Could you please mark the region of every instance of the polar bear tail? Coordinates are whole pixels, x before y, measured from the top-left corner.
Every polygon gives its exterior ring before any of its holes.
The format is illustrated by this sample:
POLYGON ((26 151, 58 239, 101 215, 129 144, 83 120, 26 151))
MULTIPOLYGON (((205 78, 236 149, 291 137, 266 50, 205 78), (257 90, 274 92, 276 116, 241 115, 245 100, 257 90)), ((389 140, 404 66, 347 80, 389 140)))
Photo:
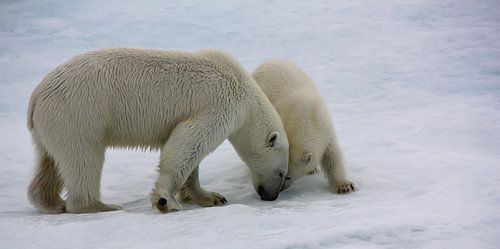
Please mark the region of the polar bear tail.
MULTIPOLYGON (((40 211, 46 213, 61 213, 66 212, 66 203, 61 198, 60 194, 63 188, 63 181, 59 174, 56 163, 50 155, 39 146, 37 146, 37 162, 34 177, 28 189, 28 198, 31 204, 32 204, 40 211)), ((28 128, 30 124, 28 121, 28 128)))
POLYGON ((35 101, 35 95, 31 96, 30 101, 28 106, 28 110, 27 125, 28 129, 31 130, 34 128, 33 117, 35 101))

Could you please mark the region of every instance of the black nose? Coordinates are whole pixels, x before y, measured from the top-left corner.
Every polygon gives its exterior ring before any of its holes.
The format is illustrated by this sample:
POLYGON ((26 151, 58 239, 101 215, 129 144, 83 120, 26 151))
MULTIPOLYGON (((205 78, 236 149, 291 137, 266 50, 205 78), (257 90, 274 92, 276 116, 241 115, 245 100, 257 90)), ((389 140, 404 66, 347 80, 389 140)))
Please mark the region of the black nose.
MULTIPOLYGON (((262 186, 258 186, 257 191, 257 192, 261 198, 261 200, 268 201, 273 201, 277 199, 278 197, 278 195, 276 194, 271 194, 262 186)), ((279 195, 279 192, 278 193, 279 195)))
POLYGON ((262 195, 261 198, 261 200, 266 201, 273 201, 277 199, 278 197, 278 195, 262 195))
POLYGON ((262 196, 264 192, 264 190, 263 186, 258 186, 257 192, 259 196, 262 196))

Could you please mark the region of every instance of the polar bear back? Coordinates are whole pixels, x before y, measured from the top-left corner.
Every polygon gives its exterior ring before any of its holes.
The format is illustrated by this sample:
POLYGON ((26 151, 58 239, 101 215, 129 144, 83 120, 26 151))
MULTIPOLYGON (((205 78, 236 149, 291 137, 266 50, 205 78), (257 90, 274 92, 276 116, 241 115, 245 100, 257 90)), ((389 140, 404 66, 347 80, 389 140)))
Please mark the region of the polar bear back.
POLYGON ((42 128, 37 130, 54 134, 65 130, 64 127, 54 126, 52 120, 65 119, 64 126, 79 127, 80 135, 99 136, 91 139, 105 141, 110 146, 139 146, 160 147, 174 127, 185 120, 194 119, 201 114, 213 113, 214 118, 219 118, 227 121, 227 125, 240 125, 248 108, 242 108, 252 93, 247 79, 240 80, 243 74, 238 74, 224 69, 212 61, 191 53, 120 48, 95 51, 76 56, 58 67, 47 76, 35 90, 32 96, 29 113, 28 126, 42 128))
POLYGON ((271 59, 262 64, 254 71, 252 75, 269 99, 274 103, 281 99, 288 99, 291 97, 296 97, 319 96, 319 92, 314 83, 299 66, 287 60, 281 59, 271 59))
POLYGON ((328 124, 331 122, 327 106, 315 84, 298 65, 287 60, 281 59, 271 59, 259 65, 252 74, 252 76, 276 109, 283 120, 288 120, 289 123, 294 122, 306 122, 311 125, 318 123, 322 127, 324 123, 328 124), (307 122, 310 120, 315 120, 315 122, 307 122))

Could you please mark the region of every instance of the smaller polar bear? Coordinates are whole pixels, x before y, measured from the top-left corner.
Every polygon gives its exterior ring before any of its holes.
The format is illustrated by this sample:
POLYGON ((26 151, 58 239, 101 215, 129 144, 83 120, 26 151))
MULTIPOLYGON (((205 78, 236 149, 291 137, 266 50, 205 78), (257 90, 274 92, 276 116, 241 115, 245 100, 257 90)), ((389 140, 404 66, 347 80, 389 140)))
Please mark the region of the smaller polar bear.
POLYGON ((227 201, 222 195, 202 189, 199 182, 198 167, 203 158, 217 148, 227 138, 252 172, 252 184, 262 200, 272 201, 278 197, 287 169, 289 151, 287 137, 281 120, 275 109, 253 79, 233 57, 221 51, 207 50, 196 53, 154 50, 117 48, 88 52, 74 57, 50 72, 34 90, 30 100, 28 115, 28 126, 36 148, 37 160, 35 175, 28 189, 28 199, 38 210, 48 213, 85 213, 118 210, 119 206, 103 203, 100 199, 100 183, 106 148, 110 147, 154 149, 160 151, 159 176, 151 195, 151 204, 162 212, 180 211, 182 207, 175 196, 179 194, 183 200, 188 200, 202 206, 224 205, 227 201), (68 197, 64 201, 60 195, 64 187, 68 197))
POLYGON ((252 75, 278 112, 283 122, 289 141, 289 168, 282 190, 286 189, 298 178, 307 174, 315 174, 317 165, 321 164, 322 170, 327 178, 332 192, 341 193, 348 193, 356 190, 355 184, 346 178, 343 157, 336 137, 335 132, 328 109, 313 81, 304 73, 300 67, 290 61, 279 59, 274 59, 266 62, 257 67, 252 75))

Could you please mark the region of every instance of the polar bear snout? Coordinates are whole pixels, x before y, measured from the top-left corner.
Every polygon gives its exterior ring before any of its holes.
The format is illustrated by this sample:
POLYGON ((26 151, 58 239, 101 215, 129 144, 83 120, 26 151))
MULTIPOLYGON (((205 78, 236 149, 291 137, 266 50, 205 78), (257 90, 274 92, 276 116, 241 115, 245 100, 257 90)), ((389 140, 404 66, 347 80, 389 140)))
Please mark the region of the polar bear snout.
POLYGON ((266 186, 260 184, 257 188, 257 192, 263 201, 273 201, 277 199, 278 197, 284 181, 284 175, 283 173, 279 173, 277 177, 270 182, 270 184, 266 184, 266 186))
POLYGON ((268 191, 262 186, 258 186, 258 188, 257 192, 261 198, 261 200, 266 201, 273 201, 277 199, 279 195, 279 190, 278 193, 271 193, 268 191))
POLYGON ((283 191, 289 188, 293 181, 291 177, 285 177, 285 179, 280 191, 283 191))

